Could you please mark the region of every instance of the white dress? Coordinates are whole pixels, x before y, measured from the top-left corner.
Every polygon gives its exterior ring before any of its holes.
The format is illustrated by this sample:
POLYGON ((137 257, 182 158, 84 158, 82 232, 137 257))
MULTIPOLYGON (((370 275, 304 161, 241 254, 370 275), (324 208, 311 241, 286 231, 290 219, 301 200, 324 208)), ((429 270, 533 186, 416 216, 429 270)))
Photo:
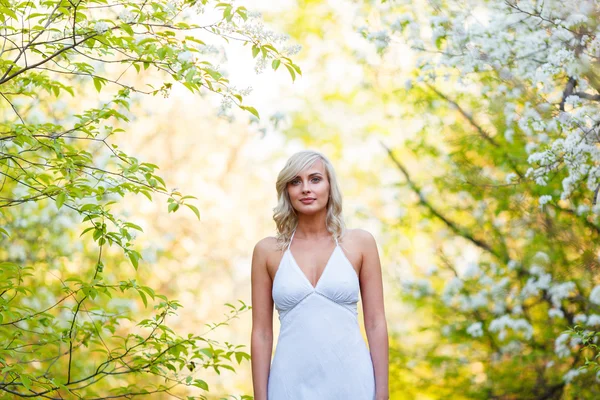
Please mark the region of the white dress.
POLYGON ((314 288, 296 262, 290 250, 291 241, 283 256, 273 281, 272 295, 275 306, 279 314, 280 330, 268 380, 268 400, 372 400, 376 397, 372 358, 360 331, 357 315, 357 303, 359 299, 359 280, 354 269, 336 240, 336 246, 317 284, 314 288))

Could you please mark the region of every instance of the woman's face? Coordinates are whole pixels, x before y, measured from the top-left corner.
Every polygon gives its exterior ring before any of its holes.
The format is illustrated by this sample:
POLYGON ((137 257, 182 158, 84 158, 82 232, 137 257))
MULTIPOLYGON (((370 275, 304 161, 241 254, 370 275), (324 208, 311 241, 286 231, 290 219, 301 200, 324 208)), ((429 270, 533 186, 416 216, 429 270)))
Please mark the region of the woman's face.
POLYGON ((287 185, 288 194, 293 207, 300 213, 308 214, 312 214, 326 207, 328 202, 330 190, 330 186, 322 160, 317 160, 313 165, 302 171, 291 181, 287 185))

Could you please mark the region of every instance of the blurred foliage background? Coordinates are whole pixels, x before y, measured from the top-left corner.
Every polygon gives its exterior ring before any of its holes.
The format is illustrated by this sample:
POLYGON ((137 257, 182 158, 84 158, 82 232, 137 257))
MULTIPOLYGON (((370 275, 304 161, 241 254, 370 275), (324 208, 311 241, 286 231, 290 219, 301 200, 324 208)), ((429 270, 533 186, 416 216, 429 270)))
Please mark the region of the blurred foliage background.
POLYGON ((598 36, 599 4, 593 1, 349 1, 149 2, 57 1, 34 4, 58 26, 38 48, 15 38, 35 9, 26 2, 3 2, 0 152, 1 191, 0 216, 1 316, 0 387, 7 396, 47 396, 51 398, 102 398, 125 395, 161 398, 248 398, 252 393, 249 353, 250 325, 250 256, 255 242, 274 233, 275 179, 286 159, 297 150, 313 147, 332 159, 342 186, 347 226, 372 231, 380 247, 390 342, 390 399, 591 399, 599 396, 597 333, 600 326, 599 169, 600 40, 598 36), (35 70, 18 53, 43 59, 87 35, 94 44, 77 52, 69 50, 35 70), (124 54, 130 59, 116 63, 107 61, 124 54))

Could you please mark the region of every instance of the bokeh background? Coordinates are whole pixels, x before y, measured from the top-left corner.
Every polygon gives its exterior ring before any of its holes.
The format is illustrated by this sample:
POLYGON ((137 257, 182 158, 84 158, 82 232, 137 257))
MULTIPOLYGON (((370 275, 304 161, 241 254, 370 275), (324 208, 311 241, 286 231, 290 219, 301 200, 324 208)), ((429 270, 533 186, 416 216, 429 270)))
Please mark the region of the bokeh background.
MULTIPOLYGON (((158 166, 166 187, 194 196, 200 220, 187 207, 172 214, 165 207, 167 196, 155 195, 152 201, 128 192, 111 210, 144 230, 135 234, 135 247, 142 256, 137 269, 117 250, 107 248, 105 266, 114 280, 133 279, 182 304, 166 323, 182 336, 191 333, 250 351, 251 313, 247 308, 229 320, 231 306, 251 305, 250 264, 253 247, 259 239, 276 234, 271 212, 276 204, 275 180, 279 171, 292 153, 307 148, 324 152, 335 165, 344 198, 344 217, 349 228, 364 228, 375 236, 380 252, 390 344, 390 399, 575 399, 600 397, 596 342, 600 322, 598 186, 600 182, 599 126, 600 74, 599 2, 590 1, 373 1, 319 0, 277 1, 254 0, 243 2, 261 28, 289 36, 282 44, 302 71, 294 80, 284 68, 273 70, 241 43, 206 34, 199 58, 210 60, 244 95, 244 104, 255 107, 261 118, 226 104, 216 93, 194 93, 175 83, 167 96, 134 95, 127 121, 114 122, 125 130, 113 139, 125 153, 158 166), (214 328, 209 325, 224 320, 228 323, 214 328)), ((83 226, 76 212, 45 202, 27 202, 2 209, 2 225, 12 236, 1 236, 0 261, 36 266, 34 275, 26 284, 33 290, 21 303, 40 310, 57 298, 64 278, 87 275, 95 244, 80 235, 83 226)), ((199 369, 196 375, 209 384, 209 391, 183 386, 154 397, 205 395, 207 399, 236 398, 252 394, 250 361, 243 359, 234 370, 199 369)), ((83 105, 91 107, 115 93, 94 91, 92 82, 80 81, 77 97, 57 96, 59 101, 28 110, 27 120, 59 120, 83 105)), ((116 297, 101 307, 116 307, 134 318, 120 321, 117 332, 133 332, 138 322, 152 313, 138 296, 116 297)), ((12 334, 25 327, 11 324, 7 313, 2 333, 5 350, 0 366, 14 365, 19 356, 9 352, 12 334)), ((126 77, 139 84, 163 82, 164 76, 152 70, 136 75, 131 69, 126 77)), ((25 196, 28 189, 10 183, 2 187, 3 198, 25 196)), ((201 15, 185 15, 191 23, 222 12, 209 2, 201 15)), ((1 105, 4 119, 15 119, 11 105, 1 105)), ((94 156, 101 165, 108 157, 99 145, 94 156)), ((68 308, 54 316, 68 321, 68 308)), ((274 312, 275 338, 280 325, 274 312)), ((105 74, 117 71, 106 64, 105 74)), ((146 379, 133 376, 130 383, 146 379)))

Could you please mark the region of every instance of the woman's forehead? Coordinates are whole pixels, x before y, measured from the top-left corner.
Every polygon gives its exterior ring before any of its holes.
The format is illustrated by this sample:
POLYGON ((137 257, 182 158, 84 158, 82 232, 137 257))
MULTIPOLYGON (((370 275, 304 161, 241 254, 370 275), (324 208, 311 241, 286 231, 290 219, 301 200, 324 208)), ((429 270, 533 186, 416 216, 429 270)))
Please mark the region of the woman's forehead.
POLYGON ((307 175, 309 176, 315 174, 324 174, 325 172, 325 168, 322 161, 320 159, 315 161, 315 162, 298 173, 298 175, 307 175))

